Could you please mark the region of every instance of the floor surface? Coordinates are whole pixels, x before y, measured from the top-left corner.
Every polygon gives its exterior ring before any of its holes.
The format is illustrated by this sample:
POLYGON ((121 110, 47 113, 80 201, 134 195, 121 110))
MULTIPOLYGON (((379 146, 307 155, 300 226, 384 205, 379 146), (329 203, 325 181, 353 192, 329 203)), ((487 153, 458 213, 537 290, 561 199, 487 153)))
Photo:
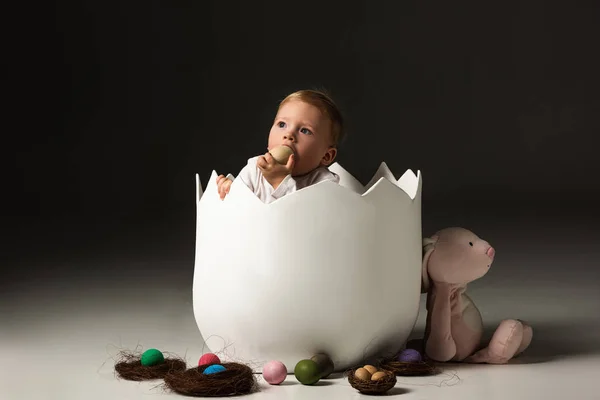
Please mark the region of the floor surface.
MULTIPOLYGON (((191 367, 203 352, 203 343, 192 315, 190 257, 137 258, 115 255, 65 259, 66 266, 57 262, 30 261, 37 266, 21 262, 19 271, 35 271, 36 276, 14 275, 10 285, 5 285, 0 308, 2 319, 0 334, 0 399, 86 399, 176 399, 184 397, 163 390, 160 381, 137 383, 117 379, 114 372, 114 362, 120 350, 155 347, 183 356, 191 367), (175 271, 168 280, 165 270, 175 271)), ((463 400, 524 399, 600 399, 600 270, 598 266, 600 251, 591 234, 579 226, 562 224, 560 229, 549 224, 534 231, 526 228, 494 234, 497 259, 487 276, 469 286, 469 292, 480 309, 489 331, 504 317, 522 318, 530 322, 534 329, 534 338, 531 346, 523 356, 506 365, 481 365, 445 364, 441 375, 429 377, 399 378, 396 387, 389 392, 390 396, 401 399, 459 399, 463 400)), ((246 397, 257 399, 350 399, 363 397, 341 377, 325 380, 311 387, 301 385, 290 375, 282 386, 268 386, 259 376, 262 391, 246 397)), ((417 336, 422 332, 425 316, 422 311, 412 336, 417 336)))

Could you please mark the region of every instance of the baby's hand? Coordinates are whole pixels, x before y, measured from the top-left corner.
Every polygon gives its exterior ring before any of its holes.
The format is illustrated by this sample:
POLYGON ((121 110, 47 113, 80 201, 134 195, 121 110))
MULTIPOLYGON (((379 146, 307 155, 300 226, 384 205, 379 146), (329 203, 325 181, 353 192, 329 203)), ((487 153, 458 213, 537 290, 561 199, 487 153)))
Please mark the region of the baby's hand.
POLYGON ((279 164, 268 151, 265 155, 259 157, 257 161, 257 165, 260 170, 267 181, 276 189, 286 176, 291 174, 294 166, 295 160, 294 155, 292 154, 285 165, 279 164))
POLYGON ((223 175, 219 175, 216 181, 218 188, 218 192, 220 196, 221 200, 222 198, 222 201, 229 192, 232 181, 231 179, 227 178, 223 175))

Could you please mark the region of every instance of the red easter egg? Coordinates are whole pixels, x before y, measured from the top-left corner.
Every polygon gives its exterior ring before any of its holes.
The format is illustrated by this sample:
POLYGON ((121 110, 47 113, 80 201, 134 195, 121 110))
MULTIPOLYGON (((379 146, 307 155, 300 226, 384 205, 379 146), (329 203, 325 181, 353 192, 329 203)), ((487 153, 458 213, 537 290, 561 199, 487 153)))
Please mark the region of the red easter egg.
POLYGON ((198 363, 199 366, 205 365, 216 364, 220 364, 221 362, 219 358, 215 354, 211 353, 207 353, 203 355, 202 355, 198 363))

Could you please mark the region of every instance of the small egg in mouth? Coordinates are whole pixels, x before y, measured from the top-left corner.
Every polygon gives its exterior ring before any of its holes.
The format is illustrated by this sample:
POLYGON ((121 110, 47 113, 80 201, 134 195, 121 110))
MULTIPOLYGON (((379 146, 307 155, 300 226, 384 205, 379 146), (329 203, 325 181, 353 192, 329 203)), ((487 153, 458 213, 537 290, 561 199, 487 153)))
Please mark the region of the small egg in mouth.
POLYGON ((293 154, 293 151, 289 146, 283 145, 276 147, 269 151, 269 152, 273 157, 279 164, 286 164, 288 161, 289 157, 293 154))

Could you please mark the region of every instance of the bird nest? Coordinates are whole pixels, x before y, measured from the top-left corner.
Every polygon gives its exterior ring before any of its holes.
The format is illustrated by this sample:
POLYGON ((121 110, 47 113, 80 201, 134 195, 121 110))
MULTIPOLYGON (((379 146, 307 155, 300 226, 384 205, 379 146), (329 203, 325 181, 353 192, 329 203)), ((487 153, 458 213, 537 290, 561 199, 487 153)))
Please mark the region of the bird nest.
POLYGON ((178 357, 168 357, 160 364, 149 366, 143 366, 139 355, 131 352, 121 352, 120 359, 115 365, 115 370, 120 378, 132 381, 145 381, 150 380, 163 379, 168 373, 173 372, 184 371, 187 367, 186 362, 182 359, 178 357))
POLYGON ((356 378, 355 373, 358 367, 347 372, 348 381, 353 388, 364 394, 375 395, 382 395, 394 387, 397 382, 396 376, 393 372, 382 369, 378 370, 385 372, 386 376, 378 380, 363 380, 356 378))
POLYGON ((404 362, 392 360, 388 360, 381 364, 381 368, 392 372, 396 375, 401 376, 420 376, 433 375, 437 373, 437 368, 433 365, 429 363, 424 361, 416 362, 404 362))
POLYGON ((208 375, 202 372, 211 365, 204 365, 182 371, 174 371, 166 375, 164 379, 166 387, 174 392, 187 396, 210 397, 221 397, 248 394, 258 389, 257 381, 251 368, 247 365, 236 363, 220 363, 226 370, 208 375))

